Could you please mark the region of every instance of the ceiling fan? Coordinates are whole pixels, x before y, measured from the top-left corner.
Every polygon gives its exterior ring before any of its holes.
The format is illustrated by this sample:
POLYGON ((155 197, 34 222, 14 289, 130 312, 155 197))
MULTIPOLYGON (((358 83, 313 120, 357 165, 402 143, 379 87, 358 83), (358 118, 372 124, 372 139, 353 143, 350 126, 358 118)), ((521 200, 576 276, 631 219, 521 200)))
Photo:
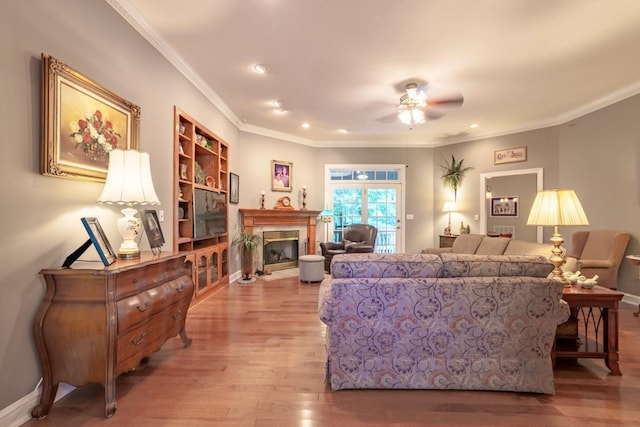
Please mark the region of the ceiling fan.
POLYGON ((426 86, 420 86, 414 82, 410 82, 405 84, 404 88, 405 92, 400 98, 400 102, 398 106, 398 113, 397 117, 404 123, 408 125, 422 123, 427 119, 435 119, 441 117, 442 114, 432 109, 433 107, 444 106, 461 106, 464 100, 462 95, 457 95, 446 98, 436 99, 428 99, 426 94, 427 90, 426 86))

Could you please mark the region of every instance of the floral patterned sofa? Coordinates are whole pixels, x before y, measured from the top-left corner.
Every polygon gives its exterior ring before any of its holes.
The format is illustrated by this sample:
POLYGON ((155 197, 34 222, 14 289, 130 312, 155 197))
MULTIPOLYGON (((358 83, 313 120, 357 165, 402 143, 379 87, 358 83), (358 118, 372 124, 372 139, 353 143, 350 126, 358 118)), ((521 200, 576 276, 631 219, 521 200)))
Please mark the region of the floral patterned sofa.
POLYGON ((332 390, 362 388, 491 390, 555 394, 551 355, 556 326, 569 318, 569 307, 561 300, 563 284, 546 278, 553 267, 544 256, 526 256, 446 254, 355 254, 335 256, 332 261, 332 277, 324 279, 319 291, 318 309, 320 318, 327 326, 327 374, 332 390))

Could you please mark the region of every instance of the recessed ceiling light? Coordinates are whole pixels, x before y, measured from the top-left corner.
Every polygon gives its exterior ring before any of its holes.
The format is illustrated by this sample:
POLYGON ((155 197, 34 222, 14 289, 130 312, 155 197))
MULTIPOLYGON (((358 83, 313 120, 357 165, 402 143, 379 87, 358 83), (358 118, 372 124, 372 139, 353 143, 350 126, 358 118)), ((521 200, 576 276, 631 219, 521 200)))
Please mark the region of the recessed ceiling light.
POLYGON ((283 114, 287 111, 284 108, 280 107, 278 108, 274 108, 274 112, 279 114, 283 114))
POLYGON ((348 131, 345 129, 339 129, 338 132, 342 134, 348 134, 348 131))
POLYGON ((278 100, 275 100, 271 101, 271 105, 275 108, 278 109, 278 108, 282 108, 283 104, 282 101, 278 100))
POLYGON ((472 124, 468 127, 473 128, 478 128, 479 126, 479 124, 475 123, 473 124, 472 124))
POLYGON ((308 129, 310 128, 310 124, 306 122, 305 121, 302 125, 303 128, 308 129))
POLYGON ((260 74, 264 74, 266 73, 268 69, 266 65, 262 64, 255 64, 253 68, 255 72, 260 74))

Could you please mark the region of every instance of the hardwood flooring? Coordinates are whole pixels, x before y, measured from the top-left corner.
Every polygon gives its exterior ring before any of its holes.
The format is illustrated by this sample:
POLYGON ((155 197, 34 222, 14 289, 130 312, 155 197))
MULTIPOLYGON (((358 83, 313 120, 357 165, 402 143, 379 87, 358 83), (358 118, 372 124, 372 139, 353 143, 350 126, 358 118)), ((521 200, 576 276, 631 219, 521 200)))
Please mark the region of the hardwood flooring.
POLYGON ((573 426, 640 425, 640 355, 640 319, 631 315, 635 308, 622 304, 620 319, 621 377, 611 376, 601 360, 559 361, 556 370, 556 396, 503 392, 348 390, 331 392, 324 382, 325 351, 324 346, 325 329, 317 315, 318 284, 302 284, 295 277, 225 287, 190 309, 186 328, 193 341, 191 348, 182 348, 180 338, 172 339, 141 368, 117 379, 117 411, 111 419, 104 418, 103 389, 95 384, 80 388, 54 404, 47 418, 29 421, 25 426, 212 426, 255 427, 380 426, 573 426))

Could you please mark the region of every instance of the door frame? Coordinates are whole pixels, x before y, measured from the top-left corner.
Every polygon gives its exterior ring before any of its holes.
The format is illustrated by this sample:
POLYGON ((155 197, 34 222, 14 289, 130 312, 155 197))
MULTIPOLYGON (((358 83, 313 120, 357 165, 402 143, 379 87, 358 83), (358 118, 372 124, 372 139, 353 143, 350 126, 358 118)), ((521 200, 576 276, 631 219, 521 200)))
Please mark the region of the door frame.
MULTIPOLYGON (((357 184, 360 182, 370 184, 380 183, 380 185, 389 184, 400 184, 400 192, 401 202, 398 206, 398 217, 400 230, 396 227, 400 240, 400 244, 397 248, 397 252, 401 253, 405 251, 406 243, 406 236, 405 232, 406 226, 405 216, 406 208, 406 164, 325 164, 324 209, 329 209, 333 211, 333 201, 331 188, 342 182, 346 185, 351 184, 357 184), (368 180, 358 181, 354 180, 348 181, 332 181, 330 172, 337 169, 350 170, 364 170, 368 171, 377 170, 398 170, 398 181, 376 180, 368 180)), ((333 221, 330 225, 330 233, 333 233, 333 221)))
MULTIPOLYGON (((514 170, 507 171, 480 173, 480 200, 479 204, 480 208, 480 234, 487 234, 487 213, 488 209, 487 204, 486 193, 487 179, 498 177, 532 174, 536 174, 536 191, 538 192, 543 190, 543 168, 532 168, 528 169, 514 170)), ((537 226, 537 233, 536 235, 537 243, 543 243, 543 226, 537 226)))

